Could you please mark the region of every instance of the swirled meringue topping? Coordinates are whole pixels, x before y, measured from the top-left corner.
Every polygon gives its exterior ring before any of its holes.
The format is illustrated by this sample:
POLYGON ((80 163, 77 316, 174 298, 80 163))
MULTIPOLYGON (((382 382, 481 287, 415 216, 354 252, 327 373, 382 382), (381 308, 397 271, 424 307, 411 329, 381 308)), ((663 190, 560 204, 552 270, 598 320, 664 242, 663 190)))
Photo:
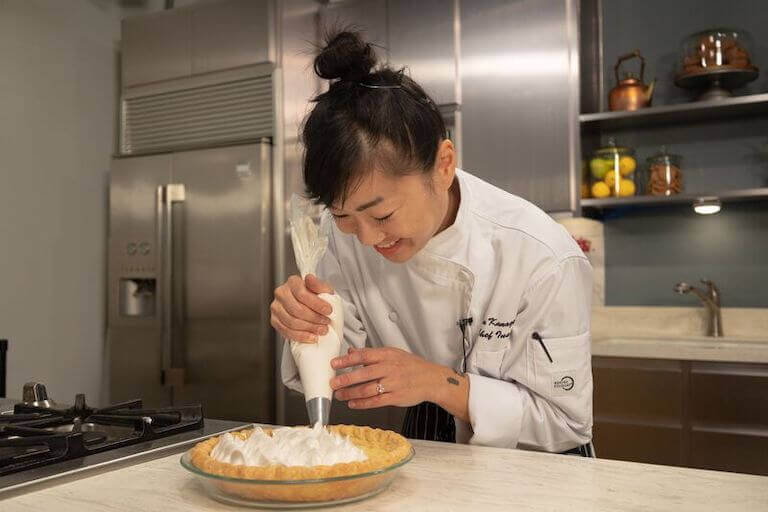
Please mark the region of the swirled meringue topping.
POLYGON ((323 427, 320 423, 316 423, 313 428, 303 427, 288 427, 273 430, 271 436, 257 425, 248 438, 244 440, 225 432, 211 452, 211 457, 218 461, 236 465, 259 466, 277 465, 294 466, 309 466, 330 465, 364 460, 368 459, 363 451, 348 439, 323 427))

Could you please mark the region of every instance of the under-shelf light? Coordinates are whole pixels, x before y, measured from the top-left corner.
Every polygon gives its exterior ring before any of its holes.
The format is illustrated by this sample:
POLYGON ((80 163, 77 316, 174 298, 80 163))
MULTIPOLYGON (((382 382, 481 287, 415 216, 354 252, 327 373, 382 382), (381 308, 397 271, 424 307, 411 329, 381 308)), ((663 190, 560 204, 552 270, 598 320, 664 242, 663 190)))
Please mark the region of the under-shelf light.
POLYGON ((716 197, 700 197, 694 201, 693 206, 694 211, 699 214, 704 215, 709 215, 718 213, 721 209, 721 201, 716 197))

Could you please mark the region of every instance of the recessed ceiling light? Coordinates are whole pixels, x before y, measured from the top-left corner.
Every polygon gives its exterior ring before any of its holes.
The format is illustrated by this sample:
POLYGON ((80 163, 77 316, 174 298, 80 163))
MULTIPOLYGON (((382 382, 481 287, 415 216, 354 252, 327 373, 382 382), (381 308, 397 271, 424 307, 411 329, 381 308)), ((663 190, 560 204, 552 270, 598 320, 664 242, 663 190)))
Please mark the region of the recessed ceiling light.
POLYGON ((694 211, 699 214, 705 215, 709 215, 718 213, 721 209, 721 201, 716 197, 703 197, 695 200, 693 204, 694 211))

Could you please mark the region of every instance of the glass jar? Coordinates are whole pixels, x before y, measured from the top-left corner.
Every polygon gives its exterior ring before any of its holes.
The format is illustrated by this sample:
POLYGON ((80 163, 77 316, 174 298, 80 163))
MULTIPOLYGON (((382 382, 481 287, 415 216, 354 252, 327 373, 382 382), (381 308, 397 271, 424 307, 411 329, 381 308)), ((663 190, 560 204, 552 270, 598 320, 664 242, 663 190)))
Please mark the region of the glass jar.
POLYGON ((695 33, 687 37, 682 43, 681 67, 680 72, 697 74, 709 70, 713 71, 728 68, 749 69, 753 68, 751 57, 753 45, 751 36, 745 30, 722 28, 716 28, 695 33))
POLYGON ((608 145, 600 148, 594 152, 589 164, 591 180, 590 194, 595 198, 618 197, 627 197, 636 195, 635 172, 637 165, 634 149, 618 146, 613 138, 609 138, 608 145))
POLYGON ((581 187, 580 196, 582 199, 591 198, 590 189, 589 169, 588 166, 587 161, 582 159, 581 164, 581 187))
POLYGON ((683 174, 681 168, 682 156, 668 153, 666 147, 662 146, 661 151, 647 159, 648 165, 646 187, 646 193, 650 195, 661 196, 667 196, 679 194, 683 191, 683 174))

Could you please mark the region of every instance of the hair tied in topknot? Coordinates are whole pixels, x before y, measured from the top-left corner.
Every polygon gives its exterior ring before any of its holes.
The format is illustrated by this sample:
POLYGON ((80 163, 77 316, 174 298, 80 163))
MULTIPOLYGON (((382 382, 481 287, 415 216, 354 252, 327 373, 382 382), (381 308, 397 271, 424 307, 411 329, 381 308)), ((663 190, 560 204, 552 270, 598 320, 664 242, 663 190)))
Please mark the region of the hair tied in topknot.
POLYGON ((352 81, 360 81, 369 74, 371 70, 376 64, 376 55, 371 45, 363 41, 358 32, 347 30, 330 34, 326 38, 326 45, 315 58, 314 65, 315 72, 322 78, 330 80, 337 79, 352 81))

